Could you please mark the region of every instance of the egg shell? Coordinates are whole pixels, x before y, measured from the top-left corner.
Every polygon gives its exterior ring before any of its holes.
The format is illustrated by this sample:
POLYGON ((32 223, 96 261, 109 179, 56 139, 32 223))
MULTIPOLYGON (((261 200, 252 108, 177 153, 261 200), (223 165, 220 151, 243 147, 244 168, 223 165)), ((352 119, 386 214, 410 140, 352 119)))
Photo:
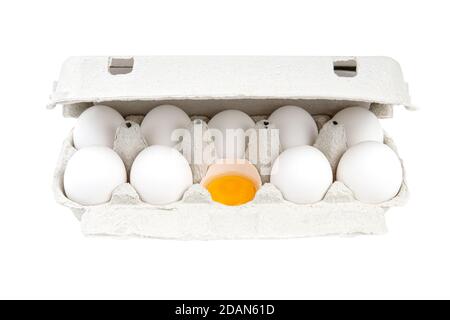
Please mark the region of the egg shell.
POLYGON ((246 177, 252 181, 255 185, 258 190, 262 184, 261 178, 256 167, 247 160, 243 160, 238 162, 223 160, 209 166, 207 173, 201 182, 202 187, 208 184, 213 180, 218 177, 226 175, 235 174, 246 177))
POLYGON ((284 151, 275 161, 272 169, 270 182, 280 190, 286 200, 299 204, 308 204, 317 202, 322 200, 333 181, 333 176, 331 167, 326 157, 322 152, 315 148, 310 146, 298 146, 284 151))
POLYGON ((339 163, 337 170, 337 180, 342 182, 353 192, 356 199, 362 202, 377 204, 394 198, 398 193, 402 183, 403 177, 403 172, 400 160, 395 152, 383 143, 368 141, 358 144, 348 149, 343 155, 339 163))
POLYGON ((280 141, 282 149, 285 150, 293 147, 305 145, 312 145, 315 141, 318 135, 318 130, 317 125, 313 117, 308 112, 301 108, 296 106, 284 106, 276 110, 269 116, 268 121, 276 127, 280 132, 280 141))
POLYGON ((127 176, 125 166, 118 154, 108 147, 86 147, 74 153, 68 162, 64 174, 64 189, 67 197, 78 204, 85 205, 96 205, 108 202, 111 198, 114 189, 127 181, 127 176))
POLYGON ((215 115, 208 123, 208 128, 213 130, 211 131, 214 136, 214 130, 218 130, 221 134, 220 136, 215 135, 214 138, 217 157, 220 159, 242 159, 245 155, 246 144, 245 131, 254 127, 255 123, 250 116, 243 112, 238 110, 225 110, 215 115))
POLYGON ((242 205, 254 199, 255 191, 259 190, 262 184, 261 178, 256 167, 247 160, 232 161, 228 160, 221 160, 209 167, 206 175, 201 182, 201 185, 210 191, 212 199, 227 205, 242 205), (234 177, 245 178, 238 183, 234 180, 234 182, 228 185, 219 183, 216 187, 215 193, 211 190, 210 186, 221 179, 236 179, 234 177), (224 203, 214 198, 227 199, 224 203), (250 184, 252 191, 248 193, 249 187, 250 184), (243 186, 243 182, 248 184, 247 186, 243 186))
POLYGON ((181 109, 172 105, 162 105, 157 107, 156 107, 147 113, 142 122, 141 129, 148 145, 162 145, 172 147, 178 142, 173 140, 172 139, 172 135, 176 129, 187 129, 191 121, 188 115, 181 109))
POLYGON ((119 112, 110 107, 102 105, 96 105, 85 110, 78 118, 73 131, 73 140, 75 148, 79 149, 87 147, 98 146, 103 146, 111 148, 113 147, 116 130, 125 120, 119 112))
POLYGON ((347 146, 350 147, 365 141, 372 141, 383 142, 384 133, 380 122, 376 115, 367 109, 360 107, 349 107, 338 112, 331 120, 335 121, 344 126, 347 140, 347 146))
POLYGON ((147 148, 140 152, 133 163, 130 174, 130 183, 136 190, 142 201, 155 205, 163 205, 175 202, 181 199, 184 193, 193 183, 193 176, 189 164, 182 154, 173 148, 159 145, 155 145, 147 148))

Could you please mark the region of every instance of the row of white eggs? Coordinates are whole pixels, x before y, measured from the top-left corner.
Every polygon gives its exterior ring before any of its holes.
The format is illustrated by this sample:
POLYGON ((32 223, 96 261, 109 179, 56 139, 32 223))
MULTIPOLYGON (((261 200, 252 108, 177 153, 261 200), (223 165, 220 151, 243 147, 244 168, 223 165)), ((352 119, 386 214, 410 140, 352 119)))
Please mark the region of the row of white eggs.
MULTIPOLYGON (((113 147, 114 138, 117 128, 125 120, 119 112, 107 106, 98 105, 87 109, 81 114, 74 129, 73 136, 74 144, 77 149, 92 146, 102 146, 113 147)), ((313 145, 318 134, 318 128, 312 116, 302 108, 294 106, 285 106, 275 110, 266 120, 276 128, 280 129, 280 142, 283 150, 300 145, 313 145)), ((176 129, 188 127, 191 121, 188 115, 178 107, 169 105, 163 105, 150 110, 142 121, 141 128, 148 145, 159 145, 172 146, 176 143, 171 139, 171 135, 176 129)), ((352 146, 362 141, 383 141, 383 130, 378 120, 374 114, 363 108, 351 107, 341 110, 331 119, 345 126, 348 146, 352 146)), ((208 123, 208 127, 222 131, 237 129, 247 130, 255 126, 253 119, 244 112, 237 110, 226 110, 215 115, 208 123)), ((218 158, 242 158, 245 150, 245 141, 235 141, 239 145, 235 148, 230 148, 226 141, 218 141, 216 146, 218 158)))
MULTIPOLYGON (((113 149, 106 147, 94 146, 80 149, 69 159, 64 175, 64 190, 69 199, 83 205, 95 205, 105 203, 109 201, 115 188, 122 184, 127 182, 127 173, 123 161, 113 149)), ((130 182, 139 194, 142 201, 152 204, 160 205, 178 201, 193 182, 192 172, 186 159, 175 149, 167 146, 153 145, 141 151, 134 161, 130 173, 130 182)))
MULTIPOLYGON (((126 170, 120 158, 112 149, 116 129, 125 119, 115 110, 105 106, 95 106, 86 110, 79 118, 73 133, 74 145, 78 150, 68 163, 64 177, 64 184, 66 195, 75 202, 86 205, 100 204, 109 201, 113 190, 120 184, 127 181, 126 170)), ((364 202, 377 203, 388 200, 397 194, 402 180, 402 169, 399 160, 394 152, 383 144, 383 131, 379 122, 373 113, 363 108, 353 107, 338 112, 331 120, 344 125, 349 149, 342 158, 338 167, 336 178, 348 186, 354 193, 356 198, 364 202)), ((315 122, 311 115, 303 109, 295 106, 286 106, 278 109, 269 116, 268 121, 280 130, 280 141, 283 152, 275 161, 271 176, 271 182, 280 189, 285 199, 297 203, 313 203, 321 200, 334 180, 329 162, 319 150, 311 147, 318 135, 318 130, 315 122)), ((180 200, 184 192, 192 183, 192 172, 186 159, 177 151, 170 147, 175 144, 170 138, 173 131, 180 128, 186 128, 192 121, 184 111, 174 106, 165 105, 154 108, 146 115, 141 125, 142 133, 150 146, 139 154, 133 164, 130 174, 130 181, 143 201, 153 204, 166 204, 180 200)), ((247 130, 256 124, 246 113, 236 110, 226 110, 215 115, 208 123, 208 127, 221 130, 240 129, 247 130)), ((218 158, 243 158, 245 150, 245 141, 236 141, 237 147, 229 148, 230 144, 219 140, 216 144, 218 158)))

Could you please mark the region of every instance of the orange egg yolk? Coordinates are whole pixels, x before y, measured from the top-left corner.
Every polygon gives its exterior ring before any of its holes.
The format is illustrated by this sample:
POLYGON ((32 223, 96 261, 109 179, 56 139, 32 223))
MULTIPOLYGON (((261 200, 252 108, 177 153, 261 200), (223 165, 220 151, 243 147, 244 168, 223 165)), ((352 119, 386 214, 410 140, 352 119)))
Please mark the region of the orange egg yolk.
POLYGON ((231 206, 235 206, 244 204, 252 200, 255 196, 257 189, 253 181, 245 177, 237 175, 228 175, 215 178, 209 183, 206 188, 210 193, 213 200, 222 204, 231 206))

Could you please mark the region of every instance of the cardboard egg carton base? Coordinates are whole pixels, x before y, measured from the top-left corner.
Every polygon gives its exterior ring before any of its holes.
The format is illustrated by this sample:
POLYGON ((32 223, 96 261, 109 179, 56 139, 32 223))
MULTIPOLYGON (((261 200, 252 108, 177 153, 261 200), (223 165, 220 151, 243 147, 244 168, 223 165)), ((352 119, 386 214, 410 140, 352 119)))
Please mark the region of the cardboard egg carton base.
MULTIPOLYGON (((166 239, 196 240, 239 239, 276 239, 331 235, 384 234, 387 230, 385 222, 385 213, 389 207, 404 205, 409 194, 404 181, 397 196, 391 200, 380 204, 366 204, 356 200, 350 190, 340 182, 334 182, 322 201, 314 204, 300 205, 284 200, 280 191, 272 184, 266 182, 257 193, 253 202, 240 206, 226 206, 212 201, 209 192, 197 183, 191 186, 185 193, 181 201, 166 206, 156 206, 144 203, 140 199, 134 188, 128 183, 122 184, 116 188, 109 203, 93 206, 82 206, 68 199, 64 194, 63 185, 64 170, 69 159, 76 151, 73 145, 72 134, 64 142, 54 179, 54 190, 57 201, 72 210, 81 223, 82 232, 89 236, 143 237, 166 239)), ((131 116, 126 119, 133 124, 128 132, 124 132, 122 137, 116 137, 115 149, 123 159, 128 171, 136 154, 146 146, 137 132, 142 116, 131 116)), ((324 152, 334 169, 342 151, 338 146, 346 142, 338 134, 340 127, 328 128, 337 132, 327 131, 325 122, 330 118, 326 116, 315 116, 316 121, 322 129, 316 146, 324 152)), ((397 151, 392 139, 385 135, 385 144, 397 151)), ((198 182, 201 177, 195 177, 194 171, 194 179, 198 182)), ((118 135, 122 134, 119 127, 118 135)))

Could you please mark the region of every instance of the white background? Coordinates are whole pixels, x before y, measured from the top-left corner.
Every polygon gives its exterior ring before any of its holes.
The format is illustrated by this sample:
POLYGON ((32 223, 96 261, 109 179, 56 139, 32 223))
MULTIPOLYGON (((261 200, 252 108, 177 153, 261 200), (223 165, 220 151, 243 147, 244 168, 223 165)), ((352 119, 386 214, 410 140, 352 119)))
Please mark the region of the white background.
POLYGON ((255 298, 450 298, 450 286, 449 133, 449 61, 448 32, 450 28, 447 1, 353 1, 194 1, 16 1, 0 2, 1 107, 0 140, 1 160, 0 191, 0 298, 255 298), (398 108, 394 119, 383 121, 384 126, 394 137, 407 167, 411 199, 406 207, 393 209, 386 214, 390 232, 385 236, 333 237, 280 241, 236 241, 190 242, 147 240, 114 240, 106 238, 86 238, 81 234, 78 223, 69 210, 56 204, 51 191, 52 175, 62 141, 74 123, 74 119, 63 119, 59 110, 47 111, 45 106, 63 59, 72 55, 134 55, 162 54, 319 55, 389 55, 401 62, 414 102, 422 111, 410 112, 398 108))

